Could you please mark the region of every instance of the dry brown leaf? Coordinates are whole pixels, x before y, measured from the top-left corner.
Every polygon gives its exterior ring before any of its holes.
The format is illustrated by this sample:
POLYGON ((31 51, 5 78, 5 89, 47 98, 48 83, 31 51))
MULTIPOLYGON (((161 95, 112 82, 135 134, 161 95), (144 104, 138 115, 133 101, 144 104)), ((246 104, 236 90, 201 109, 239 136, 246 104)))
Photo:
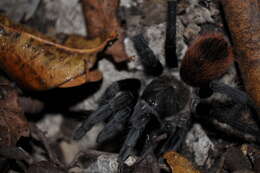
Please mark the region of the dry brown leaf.
POLYGON ((128 60, 129 60, 129 58, 126 53, 125 50, 124 44, 125 32, 121 25, 120 24, 117 17, 117 11, 119 4, 119 0, 81 0, 84 12, 88 34, 88 37, 93 38, 106 35, 112 32, 116 32, 119 33, 118 39, 111 47, 107 49, 106 53, 111 54, 116 62, 122 62, 128 60))
POLYGON ((164 157, 171 168, 172 172, 173 173, 200 173, 200 171, 196 170, 192 165, 192 163, 187 159, 181 155, 174 151, 170 151, 170 152, 165 153, 163 157, 164 157))
POLYGON ((23 114, 22 108, 20 106, 18 102, 18 97, 17 93, 15 89, 11 87, 9 82, 3 79, 0 79, 0 97, 1 95, 0 102, 0 146, 14 146, 21 136, 29 136, 29 130, 28 123, 26 119, 23 114))
MULTIPOLYGON (((50 39, 42 34, 31 29, 24 28, 19 25, 12 24, 12 22, 5 17, 0 17, 0 65, 2 69, 24 87, 36 90, 44 90, 56 87, 71 87, 80 85, 92 81, 99 81, 102 77, 101 72, 92 69, 96 61, 96 54, 101 51, 107 46, 108 42, 116 38, 116 34, 115 32, 108 34, 109 36, 100 37, 90 40, 85 41, 84 47, 77 44, 75 47, 70 47, 56 43, 54 39, 50 39)), ((71 46, 71 42, 66 44, 71 46)))

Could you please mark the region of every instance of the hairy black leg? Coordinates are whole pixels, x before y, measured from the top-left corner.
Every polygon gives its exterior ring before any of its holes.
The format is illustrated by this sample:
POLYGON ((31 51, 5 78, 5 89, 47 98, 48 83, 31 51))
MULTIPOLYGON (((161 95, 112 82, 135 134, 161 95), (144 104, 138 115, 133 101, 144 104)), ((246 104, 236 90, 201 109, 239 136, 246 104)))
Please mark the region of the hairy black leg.
POLYGON ((130 116, 132 111, 130 110, 133 108, 129 107, 126 107, 126 108, 117 112, 105 126, 101 132, 99 134, 97 138, 97 142, 99 143, 103 143, 103 142, 108 140, 116 136, 121 131, 125 128, 126 123, 130 116))
POLYGON ((205 120, 210 119, 217 119, 223 122, 226 122, 231 123, 239 119, 236 117, 239 117, 244 108, 242 104, 233 104, 221 105, 218 103, 212 102, 214 103, 210 103, 204 100, 201 100, 203 101, 197 103, 195 110, 197 115, 194 115, 197 117, 205 120))
POLYGON ((106 119, 112 114, 112 109, 111 111, 110 106, 111 105, 107 104, 98 109, 93 113, 83 122, 79 128, 77 128, 73 135, 74 139, 77 140, 81 139, 86 133, 88 131, 97 123, 102 121, 106 119))
POLYGON ((146 118, 144 118, 140 121, 137 123, 133 124, 128 134, 124 144, 123 145, 119 153, 119 160, 124 161, 129 157, 129 156, 134 154, 134 147, 135 147, 137 142, 139 138, 142 134, 146 126, 149 121, 150 120, 149 115, 142 115, 146 118))
POLYGON ((142 34, 138 34, 132 38, 134 45, 135 48, 139 56, 144 69, 145 74, 153 76, 159 76, 163 71, 163 66, 154 54, 153 52, 144 38, 142 34))
POLYGON ((77 140, 81 139, 86 133, 88 131, 97 123, 105 120, 109 118, 112 114, 129 106, 132 106, 133 103, 134 105, 135 99, 132 93, 130 92, 119 92, 115 97, 111 99, 109 103, 106 104, 99 107, 96 111, 92 113, 88 119, 84 121, 80 127, 75 131, 73 137, 77 140))
POLYGON ((119 161, 123 161, 127 159, 130 155, 134 154, 134 147, 135 147, 138 140, 143 133, 144 130, 149 121, 150 121, 152 112, 150 111, 149 106, 145 101, 141 100, 135 105, 134 111, 130 119, 131 127, 131 128, 123 145, 119 153, 119 161))
POLYGON ((254 107, 254 104, 252 100, 247 94, 247 93, 241 90, 234 88, 231 87, 225 84, 212 81, 209 87, 215 92, 217 92, 225 94, 232 98, 235 102, 242 104, 252 106, 250 107, 254 107))
POLYGON ((246 108, 242 107, 245 105, 241 105, 237 104, 232 107, 224 107, 226 108, 220 107, 214 107, 214 108, 210 110, 209 114, 213 116, 212 117, 217 119, 219 121, 226 123, 235 128, 243 132, 258 136, 259 138, 260 136, 260 131, 257 129, 244 123, 239 120, 237 115, 241 114, 241 112, 246 108))
POLYGON ((208 97, 214 93, 215 92, 221 93, 226 95, 232 99, 235 102, 239 104, 247 105, 252 109, 255 111, 258 109, 251 98, 249 97, 247 93, 239 89, 231 87, 223 83, 215 82, 217 81, 212 81, 209 85, 208 87, 201 88, 199 89, 200 97, 204 98, 208 97))
POLYGON ((260 139, 260 131, 259 127, 255 124, 249 123, 239 118, 246 108, 247 107, 243 104, 238 104, 238 103, 231 105, 223 105, 223 103, 210 103, 206 101, 201 101, 203 102, 198 103, 195 109, 195 117, 201 119, 203 123, 208 122, 214 125, 219 127, 221 130, 234 135, 248 141, 260 142, 259 137, 260 139))
POLYGON ((210 88, 215 92, 217 92, 225 94, 231 98, 237 103, 249 106, 253 112, 252 116, 253 115, 254 116, 253 118, 258 120, 259 123, 260 119, 257 118, 257 112, 259 112, 260 108, 260 107, 257 107, 254 102, 249 95, 245 92, 241 90, 234 88, 231 87, 225 84, 216 82, 217 81, 212 81, 210 84, 210 88))
POLYGON ((171 68, 174 67, 178 67, 178 61, 176 51, 176 4, 177 4, 176 0, 168 0, 167 2, 168 6, 167 15, 167 27, 166 32, 165 51, 165 55, 166 65, 171 68))

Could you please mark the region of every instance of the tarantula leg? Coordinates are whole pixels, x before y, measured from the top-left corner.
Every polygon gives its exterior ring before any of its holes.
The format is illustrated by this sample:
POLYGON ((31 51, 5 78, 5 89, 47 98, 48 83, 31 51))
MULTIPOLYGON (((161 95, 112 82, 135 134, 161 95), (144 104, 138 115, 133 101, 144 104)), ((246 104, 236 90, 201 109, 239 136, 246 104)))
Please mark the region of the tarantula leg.
POLYGON ((163 66, 154 54, 153 52, 144 38, 142 34, 138 34, 132 38, 134 45, 135 49, 136 49, 139 56, 144 69, 144 72, 148 75, 155 76, 159 76, 163 71, 163 66))
POLYGON ((223 131, 225 131, 230 134, 230 133, 242 138, 247 141, 254 142, 260 142, 259 137, 260 139, 260 131, 256 124, 254 127, 252 124, 249 124, 239 119, 238 116, 240 117, 246 106, 243 104, 236 104, 232 106, 228 105, 224 106, 220 103, 211 104, 205 101, 203 101, 197 104, 196 108, 195 117, 196 117, 203 120, 203 122, 209 122, 217 126, 223 131))
POLYGON ((165 50, 165 55, 166 65, 171 68, 174 67, 178 67, 178 60, 176 52, 176 7, 177 3, 176 0, 168 0, 167 2, 168 6, 167 15, 167 27, 166 31, 165 50))
POLYGON ((185 138, 190 126, 190 112, 182 112, 184 113, 179 113, 175 116, 179 118, 177 119, 163 122, 165 123, 165 126, 162 127, 162 131, 163 131, 168 134, 167 140, 161 148, 160 150, 160 154, 167 152, 165 151, 174 150, 178 150, 180 147, 185 138))
POLYGON ((91 114, 90 117, 89 117, 83 122, 79 128, 77 128, 73 135, 74 139, 77 140, 81 139, 86 133, 88 131, 97 123, 102 121, 106 119, 112 114, 112 110, 110 109, 110 105, 108 104, 101 107, 96 111, 91 114))
POLYGON ((119 153, 119 160, 124 161, 129 157, 129 156, 134 154, 134 147, 135 147, 138 140, 145 128, 150 119, 149 116, 150 115, 142 115, 146 117, 142 119, 143 120, 139 122, 132 126, 131 129, 128 134, 124 144, 123 145, 119 153))
POLYGON ((204 92, 209 93, 211 93, 210 89, 211 91, 212 89, 212 93, 215 92, 221 93, 226 95, 230 97, 231 99, 237 103, 245 105, 247 105, 253 109, 254 110, 258 109, 255 105, 251 98, 247 95, 247 93, 243 91, 229 86, 223 83, 215 82, 217 81, 212 81, 209 85, 208 91, 207 88, 201 88, 200 91, 198 92, 202 93, 204 92), (203 92, 201 90, 205 90, 203 92))
POLYGON ((103 143, 103 142, 108 140, 112 138, 117 135, 120 131, 121 131, 126 127, 124 127, 127 121, 131 114, 131 108, 129 107, 126 108, 117 112, 112 118, 105 126, 101 132, 99 134, 97 138, 97 143, 103 143))
POLYGON ((195 102, 197 103, 192 106, 194 106, 193 111, 192 113, 194 114, 196 118, 204 119, 205 120, 214 119, 218 119, 224 122, 237 120, 235 119, 239 116, 240 118, 240 113, 245 106, 246 105, 242 106, 244 104, 241 104, 229 105, 229 108, 227 110, 226 105, 221 106, 218 104, 217 103, 215 104, 214 105, 205 100, 201 100, 200 102, 195 102), (223 113, 222 111, 223 109, 223 113))
POLYGON ((130 92, 119 92, 115 97, 110 100, 110 102, 100 107, 94 112, 90 115, 90 117, 83 122, 81 126, 77 129, 76 130, 73 136, 74 136, 74 139, 78 140, 82 138, 86 133, 88 131, 97 123, 101 122, 105 120, 111 116, 112 114, 129 106, 130 105, 134 104, 135 100, 132 93, 130 92))
POLYGON ((130 120, 131 124, 131 128, 123 145, 119 153, 119 161, 125 161, 130 155, 134 154, 134 147, 135 147, 138 140, 140 138, 144 131, 146 126, 150 120, 151 118, 151 113, 149 108, 147 109, 148 104, 144 101, 139 101, 136 105, 133 113, 130 120))
POLYGON ((231 87, 223 83, 220 83, 213 81, 210 83, 210 87, 213 91, 225 94, 232 98, 235 101, 242 104, 249 104, 250 106, 253 105, 253 101, 251 99, 246 93, 241 90, 234 88, 231 87))
MULTIPOLYGON (((210 86, 212 89, 214 91, 225 94, 232 98, 235 102, 245 105, 249 106, 254 113, 253 115, 255 115, 260 111, 260 107, 256 106, 256 105, 250 96, 245 92, 241 90, 234 88, 231 87, 227 85, 222 83, 218 83, 214 81, 212 82, 211 82, 210 86)), ((259 119, 258 120, 259 122, 259 119)))

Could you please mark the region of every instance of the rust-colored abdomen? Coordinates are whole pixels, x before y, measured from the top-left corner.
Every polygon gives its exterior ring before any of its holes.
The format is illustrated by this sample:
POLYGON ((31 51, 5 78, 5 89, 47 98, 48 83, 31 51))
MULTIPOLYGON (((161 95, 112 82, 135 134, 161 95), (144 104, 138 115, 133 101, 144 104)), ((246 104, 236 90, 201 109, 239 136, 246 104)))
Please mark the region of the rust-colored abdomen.
POLYGON ((220 34, 212 33, 214 34, 205 34, 198 37, 192 44, 188 49, 182 61, 180 71, 180 75, 183 81, 188 84, 194 87, 202 87, 208 85, 210 81, 220 77, 224 74, 233 62, 233 55, 232 51, 224 37, 224 35, 220 34))

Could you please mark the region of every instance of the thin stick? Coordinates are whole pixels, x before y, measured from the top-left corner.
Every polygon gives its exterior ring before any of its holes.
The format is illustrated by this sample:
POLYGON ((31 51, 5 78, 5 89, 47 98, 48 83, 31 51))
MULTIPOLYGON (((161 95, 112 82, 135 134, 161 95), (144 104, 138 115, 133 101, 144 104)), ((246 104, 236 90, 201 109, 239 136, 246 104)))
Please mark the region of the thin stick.
POLYGON ((167 5, 168 3, 167 20, 166 38, 165 45, 165 55, 166 65, 171 68, 174 67, 178 67, 178 61, 176 51, 176 7, 177 3, 176 0, 168 0, 167 5))
POLYGON ((52 162, 58 165, 62 168, 64 168, 64 164, 61 163, 57 157, 57 156, 53 151, 51 148, 50 144, 48 143, 48 139, 43 132, 39 129, 38 128, 36 125, 32 124, 30 124, 30 128, 33 135, 35 135, 36 138, 42 142, 44 146, 47 151, 48 155, 52 162))

